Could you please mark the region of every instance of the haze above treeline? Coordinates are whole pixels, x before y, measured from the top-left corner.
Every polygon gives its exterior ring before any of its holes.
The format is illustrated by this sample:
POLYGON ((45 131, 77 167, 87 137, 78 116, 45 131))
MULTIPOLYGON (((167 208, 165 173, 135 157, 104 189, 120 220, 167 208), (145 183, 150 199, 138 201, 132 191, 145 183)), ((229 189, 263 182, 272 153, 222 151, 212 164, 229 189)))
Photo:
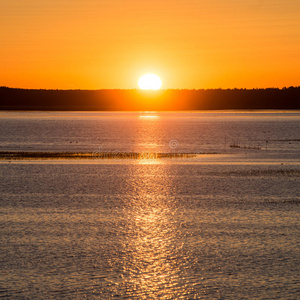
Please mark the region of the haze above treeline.
POLYGON ((256 89, 203 89, 199 90, 175 89, 152 91, 134 89, 92 90, 55 90, 33 89, 21 89, 4 87, 0 87, 0 110, 40 110, 45 111, 49 110, 68 111, 139 111, 144 110, 148 111, 153 110, 157 111, 168 110, 211 110, 234 109, 300 109, 300 87, 256 89))

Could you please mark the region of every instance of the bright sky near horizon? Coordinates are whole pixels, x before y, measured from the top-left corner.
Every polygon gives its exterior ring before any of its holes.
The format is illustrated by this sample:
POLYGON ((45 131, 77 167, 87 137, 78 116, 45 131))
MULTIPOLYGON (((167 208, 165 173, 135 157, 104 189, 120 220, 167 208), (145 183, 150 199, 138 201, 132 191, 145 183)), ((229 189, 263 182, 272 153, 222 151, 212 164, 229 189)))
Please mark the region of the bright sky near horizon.
POLYGON ((0 86, 29 88, 86 89, 137 88, 139 78, 146 73, 155 73, 163 80, 163 88, 186 88, 190 89, 211 88, 249 88, 295 86, 300 85, 300 0, 294 0, 125 0, 0 0, 0 86))

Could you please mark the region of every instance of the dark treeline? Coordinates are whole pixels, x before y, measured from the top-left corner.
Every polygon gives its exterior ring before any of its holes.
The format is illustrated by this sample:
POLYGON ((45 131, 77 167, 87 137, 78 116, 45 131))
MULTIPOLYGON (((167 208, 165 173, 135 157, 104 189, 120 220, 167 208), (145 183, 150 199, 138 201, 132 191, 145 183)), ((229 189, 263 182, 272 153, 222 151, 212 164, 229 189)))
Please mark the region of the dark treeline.
POLYGON ((129 90, 40 90, 18 89, 4 87, 0 87, 0 110, 103 110, 122 111, 126 110, 130 111, 153 110, 199 110, 232 109, 300 109, 300 87, 257 89, 219 89, 197 90, 176 90, 144 91, 135 89, 129 90))

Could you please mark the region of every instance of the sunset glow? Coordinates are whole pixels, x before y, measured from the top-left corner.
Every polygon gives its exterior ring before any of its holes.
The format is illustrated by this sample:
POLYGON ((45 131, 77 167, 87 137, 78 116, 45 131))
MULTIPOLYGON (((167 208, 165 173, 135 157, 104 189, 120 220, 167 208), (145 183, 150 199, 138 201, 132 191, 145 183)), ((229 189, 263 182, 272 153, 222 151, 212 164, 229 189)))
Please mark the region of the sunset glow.
POLYGON ((197 0, 183 1, 175 0, 157 1, 120 0, 86 1, 33 0, 27 1, 16 0, 12 1, 0 1, 0 57, 1 61, 0 76, 0 85, 12 87, 58 89, 136 89, 139 76, 153 69, 161 75, 164 89, 239 88, 256 88, 294 86, 299 85, 300 71, 300 2, 296 0, 287 1, 271 0, 260 1, 254 0, 202 1, 197 0))

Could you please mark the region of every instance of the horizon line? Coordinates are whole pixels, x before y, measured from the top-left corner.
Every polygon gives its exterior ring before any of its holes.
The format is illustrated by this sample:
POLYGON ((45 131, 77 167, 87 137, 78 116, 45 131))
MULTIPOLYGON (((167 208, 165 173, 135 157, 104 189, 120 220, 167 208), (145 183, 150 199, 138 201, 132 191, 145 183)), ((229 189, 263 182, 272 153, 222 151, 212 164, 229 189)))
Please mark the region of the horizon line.
POLYGON ((40 88, 22 88, 18 87, 0 86, 0 88, 3 88, 19 90, 43 91, 134 91, 145 92, 158 93, 164 91, 202 91, 221 90, 225 90, 223 91, 230 90, 267 90, 269 89, 284 90, 292 88, 300 88, 300 84, 299 86, 291 86, 279 88, 280 87, 273 87, 257 88, 259 87, 253 88, 200 88, 173 88, 154 90, 148 89, 150 90, 145 90, 138 88, 111 88, 89 89, 82 89, 80 88, 70 89, 40 88))

